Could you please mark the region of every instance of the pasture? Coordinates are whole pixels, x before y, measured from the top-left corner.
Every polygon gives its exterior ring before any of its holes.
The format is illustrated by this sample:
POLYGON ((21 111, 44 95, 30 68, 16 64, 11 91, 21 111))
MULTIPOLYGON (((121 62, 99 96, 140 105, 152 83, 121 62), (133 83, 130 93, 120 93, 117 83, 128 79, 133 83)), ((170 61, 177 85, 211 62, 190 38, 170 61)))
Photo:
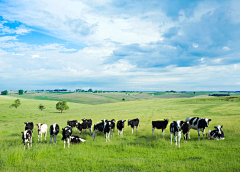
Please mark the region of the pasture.
MULTIPOLYGON (((67 102, 70 109, 61 113, 55 109, 57 101, 29 99, 19 96, 22 104, 18 109, 8 107, 16 98, 12 96, 0 96, 0 171, 37 171, 41 170, 46 171, 240 171, 240 156, 239 152, 240 148, 240 101, 227 101, 221 98, 188 98, 150 99, 126 101, 119 101, 101 104, 95 103, 96 105, 67 102), (115 120, 139 118, 140 122, 138 133, 131 134, 131 128, 127 126, 127 122, 125 122, 123 137, 117 136, 117 131, 115 128, 115 135, 110 142, 106 143, 103 133, 98 133, 95 141, 93 142, 88 130, 83 132, 80 137, 86 140, 86 143, 76 144, 64 149, 61 131, 58 136, 56 145, 49 144, 49 131, 47 137, 47 141, 37 142, 37 130, 36 123, 46 123, 48 127, 55 122, 59 124, 61 129, 67 125, 67 120, 80 120, 83 118, 91 118, 94 124, 102 119, 115 119, 115 120), (225 140, 216 141, 214 140, 204 140, 198 141, 197 131, 191 130, 191 139, 186 143, 181 138, 181 147, 180 149, 170 144, 169 124, 174 120, 184 120, 189 116, 206 117, 212 119, 208 128, 206 128, 206 132, 217 125, 223 125, 223 129, 225 136, 225 140), (34 123, 33 140, 33 147, 29 149, 24 150, 21 136, 25 126, 26 121, 34 123), (162 120, 168 117, 169 123, 164 137, 160 130, 156 130, 153 137, 151 120, 162 120), (41 102, 47 108, 41 111, 37 108, 41 102)), ((73 135, 79 135, 77 130, 73 131, 73 135)))

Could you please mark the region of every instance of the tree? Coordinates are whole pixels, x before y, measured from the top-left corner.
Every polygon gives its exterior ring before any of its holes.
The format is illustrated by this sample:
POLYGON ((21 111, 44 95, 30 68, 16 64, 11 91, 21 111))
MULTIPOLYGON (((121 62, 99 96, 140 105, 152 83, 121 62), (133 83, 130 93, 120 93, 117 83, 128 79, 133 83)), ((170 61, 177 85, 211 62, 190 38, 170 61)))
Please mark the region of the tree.
POLYGON ((15 107, 17 109, 21 104, 20 99, 16 99, 13 104, 10 105, 10 109, 12 107, 15 107))
POLYGON ((19 95, 23 95, 23 90, 22 89, 18 91, 19 95))
POLYGON ((42 111, 44 108, 45 110, 45 106, 42 104, 40 104, 38 108, 42 111))
POLYGON ((81 92, 86 92, 83 90, 81 90, 81 92))
POLYGON ((3 92, 2 90, 1 95, 7 95, 8 93, 8 91, 6 90, 4 91, 3 92))
POLYGON ((62 114, 63 110, 68 110, 69 108, 68 104, 67 106, 67 101, 65 100, 63 101, 59 101, 56 105, 56 109, 60 111, 61 111, 62 114))
POLYGON ((89 92, 93 92, 92 88, 91 88, 87 91, 89 92))

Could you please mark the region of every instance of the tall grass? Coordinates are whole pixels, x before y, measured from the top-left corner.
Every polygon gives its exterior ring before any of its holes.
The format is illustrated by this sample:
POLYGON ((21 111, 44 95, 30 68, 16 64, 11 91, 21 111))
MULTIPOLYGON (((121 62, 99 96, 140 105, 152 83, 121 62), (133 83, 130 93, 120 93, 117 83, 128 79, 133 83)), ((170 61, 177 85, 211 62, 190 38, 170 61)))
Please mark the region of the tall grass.
MULTIPOLYGON (((239 162, 240 158, 239 150, 240 132, 240 115, 237 113, 240 109, 239 102, 223 101, 217 99, 213 100, 197 101, 200 99, 157 99, 133 101, 94 105, 90 105, 74 103, 68 103, 70 110, 60 113, 55 109, 56 101, 20 99, 22 104, 18 109, 10 109, 9 105, 14 101, 13 97, 0 96, 0 171, 75 171, 240 171, 240 166, 239 162), (98 133, 95 141, 92 141, 88 131, 84 131, 80 137, 87 140, 84 144, 71 145, 70 148, 63 148, 63 143, 61 140, 61 132, 58 136, 56 145, 49 143, 49 132, 48 134, 47 141, 37 142, 37 130, 35 125, 33 135, 33 147, 24 151, 20 132, 24 130, 24 122, 45 123, 49 126, 55 122, 59 124, 61 128, 67 126, 67 120, 75 119, 90 118, 96 123, 102 119, 132 119, 137 117, 140 119, 140 125, 138 133, 131 134, 131 128, 127 126, 127 121, 123 133, 123 137, 118 136, 116 130, 114 137, 107 143, 102 133, 98 133), (169 118, 170 122, 174 120, 184 120, 189 116, 198 116, 203 118, 207 117, 212 119, 210 126, 207 131, 211 129, 216 125, 223 125, 223 129, 226 139, 221 141, 209 140, 204 140, 198 141, 197 131, 191 129, 191 138, 186 144, 181 139, 181 147, 180 149, 170 144, 169 125, 163 137, 160 130, 156 130, 153 137, 152 130, 151 121, 160 119, 169 118), (47 108, 41 111, 37 108, 41 102, 47 108)), ((74 135, 79 135, 77 131, 73 131, 74 135)))

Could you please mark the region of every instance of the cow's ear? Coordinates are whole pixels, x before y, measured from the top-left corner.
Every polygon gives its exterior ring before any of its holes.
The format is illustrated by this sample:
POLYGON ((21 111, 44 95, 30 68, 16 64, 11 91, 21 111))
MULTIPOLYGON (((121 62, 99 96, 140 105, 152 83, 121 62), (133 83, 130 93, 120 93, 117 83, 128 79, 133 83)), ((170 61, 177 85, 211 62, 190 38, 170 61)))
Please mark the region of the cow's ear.
POLYGON ((217 127, 215 126, 213 127, 217 129, 217 127))
POLYGON ((35 125, 38 126, 38 124, 35 125))
POLYGON ((64 130, 64 128, 61 129, 64 130))
POLYGON ((207 120, 210 121, 211 121, 211 119, 207 120))
POLYGON ((223 128, 223 125, 220 127, 223 128))
POLYGON ((20 132, 23 134, 25 132, 20 132))

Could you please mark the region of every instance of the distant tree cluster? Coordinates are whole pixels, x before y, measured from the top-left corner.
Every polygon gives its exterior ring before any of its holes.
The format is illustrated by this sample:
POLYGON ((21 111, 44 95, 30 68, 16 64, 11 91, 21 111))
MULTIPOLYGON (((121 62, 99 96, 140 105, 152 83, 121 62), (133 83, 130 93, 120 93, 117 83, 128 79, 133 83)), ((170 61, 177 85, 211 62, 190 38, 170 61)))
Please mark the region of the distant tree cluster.
POLYGON ((8 91, 6 89, 5 91, 1 91, 1 95, 8 95, 8 91))
POLYGON ((15 107, 17 109, 21 104, 20 99, 16 99, 13 104, 10 105, 10 109, 12 107, 15 107))

